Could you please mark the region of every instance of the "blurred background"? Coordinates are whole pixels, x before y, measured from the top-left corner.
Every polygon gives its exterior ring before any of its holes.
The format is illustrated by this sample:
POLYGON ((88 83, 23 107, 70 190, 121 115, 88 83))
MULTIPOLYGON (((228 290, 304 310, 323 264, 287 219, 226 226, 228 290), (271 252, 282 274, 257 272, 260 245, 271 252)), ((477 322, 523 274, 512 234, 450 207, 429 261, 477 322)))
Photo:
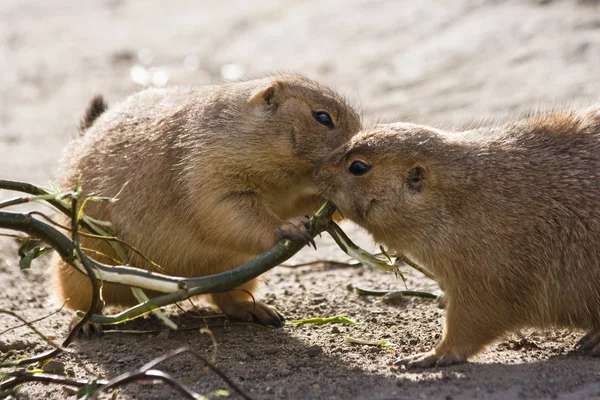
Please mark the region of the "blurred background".
POLYGON ((332 86, 363 111, 365 119, 406 120, 451 127, 473 120, 496 120, 540 107, 597 101, 600 87, 600 6, 598 1, 521 0, 365 1, 326 0, 240 1, 127 1, 123 0, 61 1, 1 0, 0 9, 0 168, 4 176, 44 183, 53 175, 60 152, 76 132, 76 125, 91 95, 102 92, 112 104, 145 86, 198 85, 239 79, 276 71, 297 71, 332 86))

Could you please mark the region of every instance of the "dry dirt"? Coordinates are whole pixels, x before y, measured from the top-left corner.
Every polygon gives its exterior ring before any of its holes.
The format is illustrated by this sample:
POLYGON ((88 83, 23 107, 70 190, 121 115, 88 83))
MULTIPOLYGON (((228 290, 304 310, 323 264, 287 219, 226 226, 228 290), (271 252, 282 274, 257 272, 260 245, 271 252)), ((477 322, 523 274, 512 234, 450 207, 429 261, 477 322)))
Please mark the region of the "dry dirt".
MULTIPOLYGON (((140 88, 140 83, 205 84, 229 77, 281 70, 297 70, 334 87, 362 109, 366 122, 378 119, 426 122, 440 126, 453 126, 475 120, 501 120, 531 109, 598 101, 600 86, 600 4, 596 1, 503 1, 499 0, 395 1, 217 1, 63 1, 1 0, 0 7, 0 167, 2 178, 26 180, 45 185, 53 177, 59 154, 76 132, 76 124, 89 97, 100 91, 112 104, 140 88)), ((407 371, 390 368, 394 358, 433 347, 440 333, 444 313, 430 300, 410 299, 395 306, 356 296, 351 287, 402 288, 393 276, 361 267, 335 269, 315 266, 295 268, 278 267, 264 276, 267 283, 261 297, 281 310, 289 319, 341 315, 357 319, 358 325, 327 325, 264 329, 248 326, 213 327, 218 346, 217 366, 256 399, 523 398, 597 398, 600 394, 600 361, 576 355, 571 351, 580 332, 522 332, 496 344, 467 364, 425 371, 407 371), (395 350, 345 344, 346 336, 372 340, 389 339, 395 350)), ((196 330, 138 335, 110 333, 100 340, 75 342, 60 359, 76 377, 113 376, 140 366, 159 355, 187 344, 206 356, 212 352, 210 339, 196 330)), ((56 309, 46 280, 46 258, 39 259, 29 271, 20 272, 14 243, 5 237, 0 243, 0 309, 14 310, 31 320, 56 309)), ((201 394, 228 387, 198 361, 188 356, 164 364, 164 368, 201 394)), ((27 356, 46 348, 25 328, 0 335, 0 352, 12 347, 27 356)), ((178 394, 163 386, 133 385, 121 391, 119 398, 178 398, 178 394)), ((317 252, 306 249, 290 262, 314 259, 347 259, 328 238, 322 239, 317 252)), ((66 398, 72 393, 58 386, 31 384, 22 387, 21 398, 66 398)), ((68 313, 64 312, 36 324, 42 332, 62 338, 67 332, 68 313)), ((408 288, 436 290, 435 284, 407 268, 408 288)), ((368 248, 372 246, 364 233, 347 224, 347 233, 368 248)), ((136 329, 160 329, 160 324, 150 317, 129 326, 136 329)), ((199 321, 172 309, 173 318, 183 326, 197 325, 199 321)), ((14 319, 1 315, 0 330, 17 323, 14 319)))

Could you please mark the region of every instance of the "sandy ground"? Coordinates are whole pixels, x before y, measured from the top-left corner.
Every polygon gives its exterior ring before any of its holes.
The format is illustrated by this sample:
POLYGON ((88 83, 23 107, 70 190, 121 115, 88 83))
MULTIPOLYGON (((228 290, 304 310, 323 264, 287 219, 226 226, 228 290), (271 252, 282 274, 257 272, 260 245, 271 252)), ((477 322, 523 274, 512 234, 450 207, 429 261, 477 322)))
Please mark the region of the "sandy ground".
MULTIPOLYGON (((531 109, 598 101, 600 86, 600 4, 596 1, 502 0, 392 1, 218 1, 58 1, 0 0, 0 167, 2 177, 46 184, 55 171, 60 152, 75 134, 76 124, 90 96, 102 92, 113 104, 146 84, 196 85, 276 70, 297 70, 336 88, 362 110, 366 120, 405 120, 449 127, 477 120, 501 120, 531 109)), ((412 298, 394 306, 354 295, 352 287, 402 288, 394 277, 362 267, 332 269, 320 266, 295 268, 279 267, 265 275, 268 284, 260 297, 280 310, 290 319, 343 314, 360 322, 356 326, 332 325, 262 329, 246 326, 213 327, 218 347, 217 366, 256 399, 527 398, 591 399, 600 396, 600 361, 575 355, 571 350, 581 332, 523 332, 506 338, 467 364, 441 369, 409 372, 389 367, 395 358, 431 348, 439 336, 444 313, 431 301, 412 298), (346 336, 374 340, 388 339, 395 345, 392 350, 345 344, 346 336)), ((75 342, 70 353, 58 357, 75 377, 112 376, 139 367, 153 358, 186 344, 208 356, 212 351, 210 339, 194 330, 136 336, 111 332, 100 340, 75 342)), ((49 293, 43 257, 28 271, 20 272, 14 242, 2 238, 0 249, 0 309, 14 310, 31 320, 58 308, 49 293)), ((228 387, 190 356, 166 363, 163 367, 201 394, 228 387)), ((25 328, 0 335, 0 357, 9 347, 26 356, 46 347, 25 328)), ((178 398, 177 394, 163 386, 133 385, 122 391, 118 398, 178 398)), ((305 250, 291 262, 315 259, 347 259, 326 237, 319 242, 319 252, 305 250)), ((22 387, 22 398, 66 398, 72 393, 60 387, 31 384, 22 387)), ((63 338, 70 315, 64 311, 35 325, 46 334, 63 338)), ((435 290, 437 286, 417 273, 407 270, 409 288, 435 290)), ((199 321, 172 309, 173 318, 183 326, 199 325, 199 321)), ((150 318, 131 324, 134 329, 158 329, 159 323, 150 318)), ((372 245, 363 233, 348 224, 347 232, 365 246, 372 245)), ((0 331, 17 321, 0 315, 0 331)))

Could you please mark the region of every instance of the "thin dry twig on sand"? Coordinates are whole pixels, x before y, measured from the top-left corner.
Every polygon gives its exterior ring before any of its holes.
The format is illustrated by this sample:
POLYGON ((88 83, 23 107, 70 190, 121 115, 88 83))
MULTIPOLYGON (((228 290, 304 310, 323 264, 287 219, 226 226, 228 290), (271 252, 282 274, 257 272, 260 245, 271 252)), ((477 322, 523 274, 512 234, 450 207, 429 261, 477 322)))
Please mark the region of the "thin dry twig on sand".
POLYGON ((208 359, 186 347, 181 347, 152 360, 136 370, 124 373, 110 380, 102 379, 75 379, 60 375, 20 370, 5 374, 5 380, 0 382, 0 397, 4 393, 8 395, 10 390, 23 383, 30 382, 43 382, 83 388, 88 399, 96 399, 100 394, 135 382, 159 380, 176 389, 186 398, 193 399, 200 399, 205 397, 191 390, 169 374, 155 368, 158 364, 174 358, 184 354, 189 354, 200 360, 213 372, 245 400, 253 399, 208 359))
POLYGON ((174 387, 186 398, 195 399, 201 396, 187 388, 168 374, 162 371, 154 369, 155 365, 179 356, 183 354, 189 354, 201 360, 209 369, 220 377, 224 381, 245 400, 251 400, 251 397, 229 378, 209 360, 196 352, 191 350, 187 347, 181 347, 151 361, 135 371, 127 372, 112 379, 99 388, 99 389, 90 399, 94 399, 102 392, 136 381, 152 379, 158 379, 174 387))
MULTIPOLYGON (((31 372, 23 370, 12 372, 5 374, 6 379, 0 382, 0 399, 5 393, 7 397, 13 388, 23 383, 36 382, 52 383, 69 386, 79 387, 83 387, 90 384, 90 380, 75 379, 60 375, 36 372, 31 372)), ((94 380, 95 384, 102 385, 108 383, 108 380, 94 380)))
MULTIPOLYGON (((34 333, 47 343, 56 349, 60 349, 62 346, 56 343, 45 335, 32 325, 34 323, 43 320, 56 313, 60 310, 54 312, 50 314, 44 316, 33 321, 27 321, 22 317, 13 311, 7 310, 0 310, 0 314, 10 315, 12 317, 22 322, 21 324, 8 328, 1 332, 0 331, 0 335, 4 334, 12 330, 25 326, 29 327, 34 333)), ((0 367, 5 365, 2 364, 6 361, 3 359, 0 363, 0 367)))
POLYGON ((26 326, 32 327, 33 324, 39 322, 52 316, 58 313, 63 310, 63 309, 67 302, 65 302, 56 310, 39 318, 35 319, 31 321, 27 321, 12 311, 8 310, 0 310, 0 314, 5 314, 13 316, 15 318, 20 320, 23 324, 13 326, 2 331, 0 331, 0 336, 13 330, 26 326))

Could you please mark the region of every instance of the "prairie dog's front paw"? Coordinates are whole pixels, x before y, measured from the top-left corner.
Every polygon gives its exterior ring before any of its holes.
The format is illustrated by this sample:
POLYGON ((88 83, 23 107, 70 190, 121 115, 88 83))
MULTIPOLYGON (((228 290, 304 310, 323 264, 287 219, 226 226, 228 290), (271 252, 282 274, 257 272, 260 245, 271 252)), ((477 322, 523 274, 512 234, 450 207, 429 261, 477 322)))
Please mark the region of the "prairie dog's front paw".
POLYGON ((264 303, 256 301, 241 301, 238 303, 232 303, 220 306, 222 310, 227 316, 246 322, 254 322, 266 326, 283 327, 286 318, 276 309, 264 303))
POLYGON ((308 229, 310 228, 310 222, 309 218, 305 216, 306 217, 294 217, 284 222, 276 231, 276 235, 279 240, 284 239, 288 239, 297 242, 304 243, 308 243, 316 249, 316 245, 314 240, 308 229))

